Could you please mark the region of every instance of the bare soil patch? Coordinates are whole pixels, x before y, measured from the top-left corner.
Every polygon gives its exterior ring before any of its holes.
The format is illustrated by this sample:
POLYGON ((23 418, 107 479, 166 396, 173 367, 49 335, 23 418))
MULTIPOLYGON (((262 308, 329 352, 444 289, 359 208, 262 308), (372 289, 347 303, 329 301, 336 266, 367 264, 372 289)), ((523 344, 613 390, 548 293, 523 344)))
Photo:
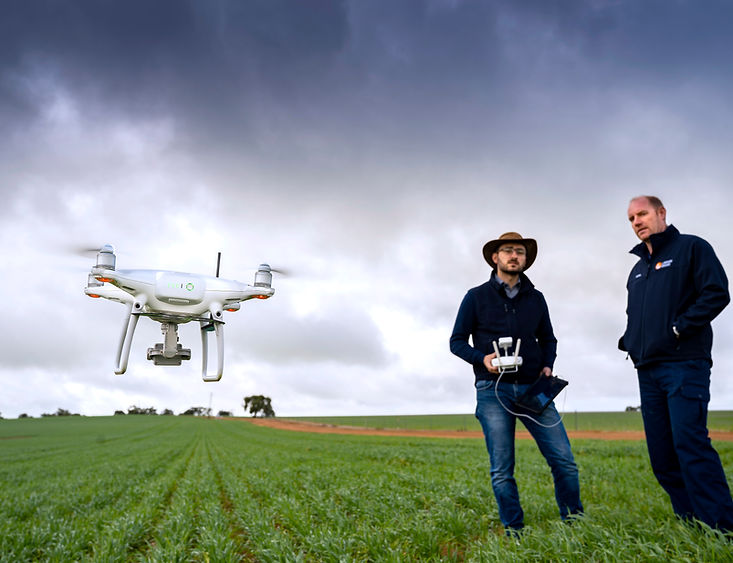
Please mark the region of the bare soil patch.
MULTIPOLYGON (((481 431, 422 430, 370 428, 334 425, 312 422, 273 418, 243 418, 240 419, 259 426, 264 426, 284 430, 302 432, 363 435, 385 436, 455 438, 484 438, 481 431)), ((613 440, 642 440, 646 437, 643 431, 576 431, 568 430, 569 438, 586 439, 613 440)), ((710 436, 712 440, 721 441, 733 441, 733 432, 711 431, 710 436)), ((523 430, 517 430, 516 435, 517 439, 530 439, 529 433, 523 430)))

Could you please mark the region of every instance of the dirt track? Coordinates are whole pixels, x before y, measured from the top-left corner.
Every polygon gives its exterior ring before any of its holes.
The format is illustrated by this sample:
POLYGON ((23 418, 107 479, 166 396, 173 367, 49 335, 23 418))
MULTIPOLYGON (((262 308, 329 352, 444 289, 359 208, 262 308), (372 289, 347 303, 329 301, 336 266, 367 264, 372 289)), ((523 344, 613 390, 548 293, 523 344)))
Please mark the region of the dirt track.
MULTIPOLYGON (((478 431, 421 430, 363 428, 333 425, 274 418, 244 418, 240 419, 256 425, 298 432, 389 436, 420 437, 457 438, 483 438, 482 432, 478 431)), ((568 431, 569 438, 611 440, 643 440, 645 436, 643 431, 608 432, 604 431, 568 431)), ((710 436, 713 441, 733 441, 733 432, 711 431, 710 436)), ((529 439, 530 435, 526 431, 518 430, 515 436, 519 439, 529 439)))

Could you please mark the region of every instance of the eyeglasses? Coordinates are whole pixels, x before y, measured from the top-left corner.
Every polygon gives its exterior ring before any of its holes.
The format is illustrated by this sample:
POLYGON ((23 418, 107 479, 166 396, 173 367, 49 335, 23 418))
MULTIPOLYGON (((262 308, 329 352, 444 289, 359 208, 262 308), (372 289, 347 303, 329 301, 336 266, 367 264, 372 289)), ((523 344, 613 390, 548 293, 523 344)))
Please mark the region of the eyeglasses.
POLYGON ((519 256, 524 256, 526 253, 526 249, 523 247, 503 247, 499 249, 499 252, 510 255, 514 253, 515 253, 519 256))

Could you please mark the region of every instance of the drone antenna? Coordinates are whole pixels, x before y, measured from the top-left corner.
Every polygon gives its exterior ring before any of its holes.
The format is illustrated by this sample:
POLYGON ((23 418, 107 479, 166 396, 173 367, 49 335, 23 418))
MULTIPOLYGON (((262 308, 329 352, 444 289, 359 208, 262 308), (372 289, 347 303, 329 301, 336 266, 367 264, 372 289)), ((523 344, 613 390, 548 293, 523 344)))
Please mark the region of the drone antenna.
POLYGON ((216 275, 217 279, 219 277, 220 267, 221 256, 221 252, 218 252, 217 258, 216 275))

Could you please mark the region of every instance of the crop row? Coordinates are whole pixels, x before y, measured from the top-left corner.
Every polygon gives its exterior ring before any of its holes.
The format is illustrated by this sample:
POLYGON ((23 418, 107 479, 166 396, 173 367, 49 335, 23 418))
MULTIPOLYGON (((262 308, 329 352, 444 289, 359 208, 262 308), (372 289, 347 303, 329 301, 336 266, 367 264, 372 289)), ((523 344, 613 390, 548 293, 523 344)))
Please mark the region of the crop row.
MULTIPOLYGON (((376 428, 389 428, 431 430, 480 431, 481 426, 473 414, 439 414, 435 415, 419 415, 339 416, 315 417, 295 417, 294 420, 306 421, 326 424, 376 428)), ((565 427, 570 431, 642 431, 643 427, 641 413, 637 411, 624 412, 566 412, 562 414, 565 427)), ((733 411, 709 411, 708 416, 708 426, 710 430, 733 432, 733 411)))
MULTIPOLYGON (((489 481, 487 457, 481 440, 408 439, 290 433, 254 426, 242 421, 209 420, 189 417, 131 417, 6 421, 0 427, 0 440, 0 561, 461 561, 522 560, 607 561, 648 559, 730 561, 730 544, 717 532, 687 526, 673 519, 667 500, 651 475, 643 443, 578 441, 574 444, 587 516, 571 527, 560 523, 548 469, 532 442, 518 442, 517 476, 530 531, 519 544, 503 538, 489 481)), ((717 444, 727 470, 733 469, 733 445, 717 444)))

